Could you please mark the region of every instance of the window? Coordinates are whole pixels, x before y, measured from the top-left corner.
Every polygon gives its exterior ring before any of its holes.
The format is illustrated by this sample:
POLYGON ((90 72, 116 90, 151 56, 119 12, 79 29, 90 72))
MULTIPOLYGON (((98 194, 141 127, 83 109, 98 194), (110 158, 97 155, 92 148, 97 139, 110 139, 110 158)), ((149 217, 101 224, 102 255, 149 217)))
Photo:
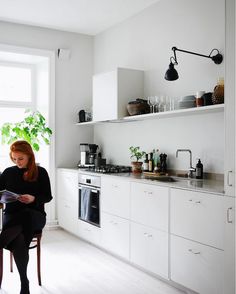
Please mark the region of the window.
MULTIPOLYGON (((34 74, 34 69, 33 65, 19 63, 7 62, 0 62, 0 127, 6 122, 14 123, 23 120, 25 116, 25 110, 29 108, 35 109, 34 97, 33 95, 35 87, 36 89, 34 74)), ((0 171, 4 170, 7 166, 12 165, 12 163, 9 158, 9 146, 5 145, 2 145, 0 150, 0 171)))
POLYGON ((25 66, 19 66, 8 64, 4 65, 0 63, 0 101, 4 101, 9 102, 9 101, 24 102, 32 102, 32 68, 25 66))

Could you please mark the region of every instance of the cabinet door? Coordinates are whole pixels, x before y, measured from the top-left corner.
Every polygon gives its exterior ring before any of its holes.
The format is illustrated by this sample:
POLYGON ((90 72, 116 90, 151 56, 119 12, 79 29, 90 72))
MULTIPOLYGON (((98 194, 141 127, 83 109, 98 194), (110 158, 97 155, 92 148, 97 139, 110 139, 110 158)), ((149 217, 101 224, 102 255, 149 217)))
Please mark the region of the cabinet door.
POLYGON ((108 212, 108 213, 128 219, 130 214, 129 210, 130 200, 130 182, 125 180, 116 179, 112 177, 102 177, 101 182, 101 207, 102 211, 108 212))
POLYGON ((225 66, 225 122, 225 154, 224 158, 225 160, 224 164, 225 174, 225 191, 226 195, 235 197, 235 147, 236 149, 235 142, 235 51, 235 0, 226 0, 226 16, 225 20, 226 28, 226 42, 224 58, 225 66))
POLYGON ((109 72, 95 75, 93 78, 93 120, 96 121, 112 120, 117 118, 117 99, 118 91, 117 86, 118 88, 117 81, 117 71, 113 71, 109 72))
POLYGON ((61 227, 70 232, 77 235, 78 234, 78 230, 77 226, 78 222, 78 172, 73 170, 69 170, 59 169, 57 172, 57 200, 58 218, 58 222, 61 227))
POLYGON ((183 238, 175 236, 171 236, 171 254, 170 258, 171 262, 171 266, 170 270, 171 276, 171 280, 180 284, 199 293, 204 294, 220 294, 224 293, 222 290, 222 277, 223 269, 222 265, 223 261, 223 251, 209 246, 203 245, 199 243, 187 240, 183 238))
POLYGON ((103 212, 101 216, 101 222, 102 240, 101 242, 103 247, 109 251, 121 257, 129 260, 129 240, 130 228, 129 221, 103 212))
POLYGON ((170 229, 171 233, 212 246, 223 249, 224 216, 223 215, 224 197, 211 194, 203 193, 177 189, 171 189, 170 216, 170 229))
POLYGON ((161 276, 168 279, 168 233, 164 232, 148 227, 131 222, 131 229, 130 252, 130 261, 134 263, 151 272, 161 276))
POLYGON ((153 185, 137 183, 131 183, 131 219, 136 222, 158 229, 166 231, 168 230, 168 213, 169 193, 169 189, 165 187, 161 187, 153 185))
POLYGON ((224 197, 224 201, 225 207, 224 211, 225 225, 225 229, 224 252, 224 272, 223 270, 224 276, 224 294, 230 294, 235 293, 235 198, 233 197, 224 197))
POLYGON ((58 199, 58 206, 57 204, 58 212, 58 220, 59 226, 68 231, 76 235, 78 235, 78 227, 77 229, 78 221, 78 203, 76 202, 71 202, 64 199, 58 199))
POLYGON ((61 169, 58 169, 57 172, 57 197, 63 198, 66 199, 73 201, 77 201, 78 195, 78 171, 61 169))

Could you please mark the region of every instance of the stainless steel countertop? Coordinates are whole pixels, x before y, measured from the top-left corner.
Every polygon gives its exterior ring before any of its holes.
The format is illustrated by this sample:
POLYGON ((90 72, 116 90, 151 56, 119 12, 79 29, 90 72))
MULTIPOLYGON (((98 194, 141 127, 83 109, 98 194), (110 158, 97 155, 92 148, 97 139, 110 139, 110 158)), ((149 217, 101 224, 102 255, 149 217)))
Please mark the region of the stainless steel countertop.
POLYGON ((202 180, 185 178, 177 177, 172 177, 177 180, 174 182, 163 182, 159 181, 154 178, 147 178, 143 174, 123 173, 103 174, 91 172, 84 171, 83 169, 73 168, 66 168, 64 169, 70 170, 77 171, 80 173, 86 174, 90 174, 103 177, 109 177, 120 178, 128 180, 133 182, 137 182, 151 184, 155 185, 168 187, 173 188, 177 188, 187 190, 203 192, 218 194, 218 195, 223 196, 224 194, 224 183, 223 181, 215 180, 210 180, 204 179, 202 180))
POLYGON ((102 176, 114 177, 118 177, 128 179, 131 181, 139 182, 143 183, 152 184, 160 186, 164 186, 173 188, 177 188, 195 191, 211 193, 218 194, 223 196, 224 194, 224 182, 222 181, 212 180, 208 180, 204 179, 202 180, 185 178, 177 177, 172 177, 177 181, 173 182, 164 182, 157 180, 154 178, 148 178, 142 174, 141 175, 137 175, 132 173, 120 173, 115 174, 102 174, 102 176))

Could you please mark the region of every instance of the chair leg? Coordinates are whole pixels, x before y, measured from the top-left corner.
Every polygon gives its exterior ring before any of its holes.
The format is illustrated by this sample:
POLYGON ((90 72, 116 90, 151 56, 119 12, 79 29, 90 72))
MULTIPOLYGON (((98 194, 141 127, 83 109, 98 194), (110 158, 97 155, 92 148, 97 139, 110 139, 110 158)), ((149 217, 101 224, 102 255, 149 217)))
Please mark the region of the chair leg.
POLYGON ((3 250, 1 247, 0 252, 0 288, 1 288, 3 273, 3 250))
POLYGON ((41 235, 40 237, 37 237, 37 268, 38 280, 38 284, 41 286, 42 285, 41 280, 41 241, 40 243, 41 239, 41 235))
POLYGON ((13 254, 10 250, 10 272, 13 272, 13 254))

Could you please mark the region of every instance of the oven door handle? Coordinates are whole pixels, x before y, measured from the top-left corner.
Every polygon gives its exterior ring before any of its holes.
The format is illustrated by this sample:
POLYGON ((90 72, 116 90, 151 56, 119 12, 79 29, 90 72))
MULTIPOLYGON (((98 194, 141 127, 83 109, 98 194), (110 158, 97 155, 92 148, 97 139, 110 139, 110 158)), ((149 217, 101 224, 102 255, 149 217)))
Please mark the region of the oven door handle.
POLYGON ((89 189, 94 193, 98 193, 100 190, 101 189, 96 187, 96 189, 93 188, 93 187, 85 185, 81 185, 81 183, 79 186, 79 190, 83 189, 81 188, 85 188, 89 189))

